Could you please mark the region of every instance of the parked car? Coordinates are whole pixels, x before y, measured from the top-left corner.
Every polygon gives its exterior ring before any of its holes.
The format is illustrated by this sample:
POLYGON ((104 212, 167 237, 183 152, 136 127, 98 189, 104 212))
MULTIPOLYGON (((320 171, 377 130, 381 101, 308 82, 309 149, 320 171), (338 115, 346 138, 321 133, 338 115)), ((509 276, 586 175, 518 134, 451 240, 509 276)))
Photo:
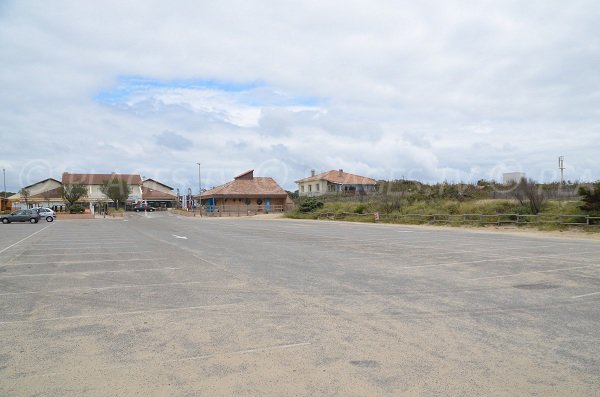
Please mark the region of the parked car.
POLYGON ((56 219, 56 215, 54 211, 52 209, 43 207, 38 207, 40 208, 34 208, 35 212, 36 210, 40 216, 40 219, 44 219, 48 222, 52 222, 56 219))
POLYGON ((7 215, 1 215, 0 219, 3 224, 7 224, 13 222, 24 222, 37 223, 40 218, 40 214, 36 211, 32 209, 27 209, 25 210, 21 210, 15 211, 7 215))
POLYGON ((139 205, 135 205, 137 206, 133 207, 133 211, 138 212, 142 211, 146 211, 151 212, 156 211, 156 208, 152 207, 148 205, 141 204, 139 205))

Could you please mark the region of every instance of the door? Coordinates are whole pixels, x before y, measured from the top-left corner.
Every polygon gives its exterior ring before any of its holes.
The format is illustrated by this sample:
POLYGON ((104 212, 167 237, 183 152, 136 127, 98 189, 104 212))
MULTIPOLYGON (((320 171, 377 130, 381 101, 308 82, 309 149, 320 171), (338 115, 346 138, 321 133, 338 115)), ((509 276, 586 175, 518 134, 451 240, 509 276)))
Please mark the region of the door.
POLYGON ((265 212, 267 213, 271 212, 271 200, 270 198, 266 198, 265 201, 265 212))
POLYGON ((29 210, 20 210, 14 215, 16 215, 14 219, 15 221, 20 222, 28 220, 28 218, 29 210))
POLYGON ((213 213, 215 208, 215 199, 213 198, 209 198, 207 201, 206 207, 207 213, 213 213))

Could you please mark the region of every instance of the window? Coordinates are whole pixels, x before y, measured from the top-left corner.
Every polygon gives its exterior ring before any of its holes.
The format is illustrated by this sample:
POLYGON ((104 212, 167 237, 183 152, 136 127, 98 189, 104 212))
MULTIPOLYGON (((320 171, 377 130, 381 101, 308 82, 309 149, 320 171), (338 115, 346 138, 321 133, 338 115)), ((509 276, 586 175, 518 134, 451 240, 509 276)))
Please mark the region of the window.
POLYGON ((316 184, 315 187, 316 185, 316 191, 319 192, 320 190, 320 184, 316 184))
POLYGON ((309 192, 312 192, 312 185, 308 185, 308 188, 309 192))
POLYGON ((301 185, 301 192, 304 193, 304 189, 305 191, 304 186, 304 185, 301 185))

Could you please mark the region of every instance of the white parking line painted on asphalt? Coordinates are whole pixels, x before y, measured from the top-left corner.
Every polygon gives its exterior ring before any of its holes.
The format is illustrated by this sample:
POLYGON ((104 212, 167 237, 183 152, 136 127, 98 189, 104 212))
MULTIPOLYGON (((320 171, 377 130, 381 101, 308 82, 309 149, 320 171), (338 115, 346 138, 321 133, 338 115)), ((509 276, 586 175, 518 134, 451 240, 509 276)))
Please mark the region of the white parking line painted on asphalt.
POLYGON ((128 244, 134 244, 139 243, 139 241, 129 240, 114 240, 116 239, 108 240, 99 240, 95 239, 91 240, 90 239, 86 240, 73 240, 66 239, 62 240, 44 240, 44 243, 39 243, 35 245, 42 246, 70 245, 96 245, 104 243, 113 244, 117 243, 128 244))
POLYGON ((553 255, 547 255, 525 256, 496 256, 492 258, 488 258, 479 260, 467 261, 459 261, 442 263, 436 264, 420 265, 399 267, 403 269, 436 267, 441 266, 449 266, 467 264, 483 263, 487 262, 508 261, 520 260, 529 259, 538 259, 559 258, 565 262, 580 263, 583 261, 581 260, 569 259, 560 257, 567 254, 555 254, 553 255))
POLYGON ((13 267, 18 266, 41 265, 57 264, 66 266, 70 265, 79 264, 98 263, 111 262, 123 262, 146 261, 150 261, 169 260, 169 258, 133 258, 129 259, 106 259, 102 260, 80 261, 69 261, 47 262, 40 262, 18 263, 14 263, 0 264, 0 266, 9 266, 13 267))
POLYGON ((0 279, 10 278, 27 277, 39 277, 43 276, 46 277, 50 276, 71 275, 91 275, 95 274, 118 273, 148 272, 158 271, 173 270, 179 270, 182 268, 168 267, 164 267, 162 268, 133 269, 114 270, 100 271, 90 271, 72 272, 50 273, 28 274, 2 275, 1 274, 0 279))
MULTIPOLYGON (((33 295, 38 294, 47 295, 71 293, 77 292, 98 291, 122 289, 148 288, 168 286, 186 286, 191 285, 206 284, 206 281, 194 281, 176 282, 162 283, 140 284, 126 284, 102 287, 92 287, 70 288, 42 291, 30 291, 12 292, 0 293, 0 296, 25 295, 33 295)), ((205 287, 196 287, 197 290, 209 291, 215 293, 215 292, 258 294, 276 294, 271 290, 252 290, 250 291, 246 288, 218 288, 203 286, 205 287)))
POLYGON ((228 304, 207 305, 199 306, 194 306, 158 309, 141 310, 124 312, 108 313, 89 315, 67 316, 46 318, 25 320, 20 320, 4 321, 0 322, 0 325, 6 324, 23 323, 32 323, 48 321, 76 320, 79 319, 96 318, 116 316, 122 316, 152 313, 171 312, 218 308, 230 306, 237 306, 240 304, 234 303, 228 304))
POLYGON ((574 299, 581 298, 590 296, 599 295, 600 295, 600 292, 594 292, 592 293, 591 293, 580 295, 574 296, 570 298, 574 299))
POLYGON ((504 275, 482 277, 479 278, 465 279, 469 281, 474 281, 488 279, 506 278, 511 277, 522 275, 532 274, 545 273, 565 271, 582 269, 587 268, 593 268, 600 267, 600 264, 595 264, 597 265, 581 266, 564 268, 552 269, 548 270, 534 271, 515 273, 504 275))
POLYGON ((277 350, 288 349, 298 347, 311 345, 311 341, 291 344, 270 346, 259 348, 248 349, 231 352, 225 352, 214 354, 205 355, 189 357, 185 357, 176 359, 162 361, 162 363, 183 362, 187 361, 191 361, 216 357, 231 355, 247 354, 250 353, 272 351, 277 350))
POLYGON ((115 251, 99 252, 95 252, 91 253, 86 250, 85 252, 81 253, 82 252, 68 253, 56 253, 34 254, 24 254, 20 256, 20 258, 27 257, 37 257, 60 256, 73 256, 73 255, 77 256, 93 254, 94 255, 110 254, 111 255, 116 254, 120 255, 125 254, 135 254, 137 255, 146 253, 151 252, 150 250, 142 251, 115 251))
MULTIPOLYGON (((269 346, 258 348, 249 349, 227 352, 223 352, 212 354, 199 356, 185 357, 167 360, 162 360, 155 362, 150 363, 156 365, 161 365, 212 358, 219 357, 255 353, 265 352, 295 348, 299 347, 308 346, 312 344, 311 342, 301 342, 292 344, 269 346)), ((125 368, 146 367, 150 364, 147 360, 142 362, 138 362, 118 365, 114 365, 97 368, 96 370, 117 370, 125 368)), ((40 374, 33 374, 22 376, 20 378, 27 378, 50 377, 67 374, 67 373, 72 374, 70 370, 69 372, 55 372, 40 374)))
MULTIPOLYGON (((103 250, 105 250, 109 248, 114 248, 112 247, 105 247, 94 245, 92 246, 69 247, 61 247, 34 249, 29 248, 26 252, 45 252, 55 250, 63 250, 68 251, 73 250, 77 250, 82 251, 80 250, 85 249, 85 254, 92 253, 99 253, 97 252, 90 252, 90 249, 103 250)), ((141 247, 140 246, 138 242, 137 248, 141 247)), ((150 245, 148 247, 152 248, 150 245)))
POLYGON ((51 226, 52 225, 49 225, 45 227, 20 240, 13 244, 5 248, 0 251, 0 254, 13 247, 24 241, 37 234, 41 232, 51 226))

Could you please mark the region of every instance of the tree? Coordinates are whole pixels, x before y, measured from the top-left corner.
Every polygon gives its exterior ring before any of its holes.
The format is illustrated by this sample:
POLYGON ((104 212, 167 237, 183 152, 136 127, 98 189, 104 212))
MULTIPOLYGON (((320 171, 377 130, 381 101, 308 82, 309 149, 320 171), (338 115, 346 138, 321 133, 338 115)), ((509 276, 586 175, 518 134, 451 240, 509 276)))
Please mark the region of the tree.
POLYGON ((532 214, 538 214, 541 210, 542 206, 546 199, 545 193, 541 186, 538 186, 534 180, 530 179, 522 178, 512 191, 513 197, 517 199, 521 205, 529 206, 532 214))
POLYGON ((28 207, 28 203, 30 196, 30 192, 28 189, 24 188, 20 189, 19 193, 21 197, 25 202, 25 203, 28 207))
POLYGON ((68 210, 72 206, 83 197, 87 196, 87 189, 85 185, 81 184, 63 184, 58 190, 63 199, 69 204, 67 204, 68 210))
POLYGON ((131 193, 132 189, 130 185, 125 180, 121 180, 114 176, 111 180, 105 180, 100 187, 100 191, 111 200, 112 200, 115 205, 115 208, 118 208, 119 203, 125 203, 127 199, 131 193))
POLYGON ((600 182, 596 182, 591 189, 586 187, 579 187, 578 193, 582 198, 583 203, 579 206, 583 211, 590 212, 600 212, 600 182))
POLYGON ((50 205, 50 200, 52 197, 52 190, 47 190, 41 193, 42 197, 46 200, 48 208, 50 205))

